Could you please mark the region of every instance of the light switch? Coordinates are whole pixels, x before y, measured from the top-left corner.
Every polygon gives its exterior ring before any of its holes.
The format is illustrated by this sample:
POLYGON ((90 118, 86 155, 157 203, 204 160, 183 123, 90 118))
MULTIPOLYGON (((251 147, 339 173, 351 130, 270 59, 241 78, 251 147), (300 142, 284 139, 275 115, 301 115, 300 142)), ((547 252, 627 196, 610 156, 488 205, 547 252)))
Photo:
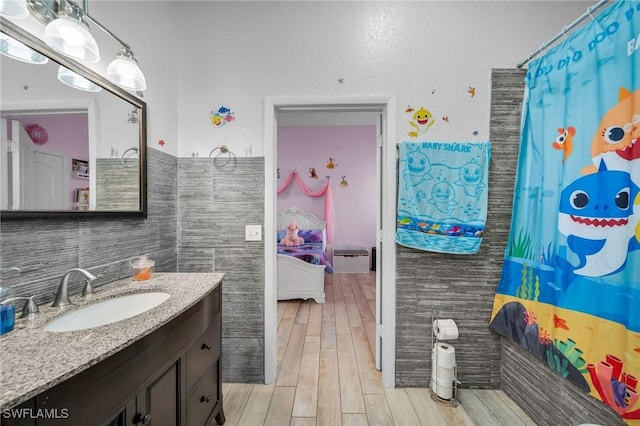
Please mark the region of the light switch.
POLYGON ((261 241, 262 239, 262 226, 260 225, 246 225, 245 228, 245 240, 248 241, 261 241))

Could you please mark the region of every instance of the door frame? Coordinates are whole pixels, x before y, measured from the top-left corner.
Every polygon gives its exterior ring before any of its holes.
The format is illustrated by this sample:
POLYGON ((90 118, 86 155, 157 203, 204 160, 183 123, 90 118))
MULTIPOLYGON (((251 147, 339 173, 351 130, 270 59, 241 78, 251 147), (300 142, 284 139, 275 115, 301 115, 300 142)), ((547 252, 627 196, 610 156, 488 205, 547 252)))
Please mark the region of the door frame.
POLYGON ((277 133, 276 114, 278 109, 283 108, 298 110, 325 108, 364 110, 375 107, 383 109, 384 127, 382 170, 383 175, 382 190, 382 233, 381 269, 376 273, 381 274, 382 286, 384 293, 382 308, 382 380, 384 387, 395 388, 396 287, 395 274, 396 269, 395 236, 396 210, 396 165, 397 159, 395 118, 396 102, 394 96, 274 96, 265 98, 264 109, 264 131, 265 151, 264 172, 265 186, 264 203, 265 207, 264 232, 265 273, 264 294, 264 370, 265 385, 275 383, 277 371, 277 327, 276 266, 277 146, 277 133))

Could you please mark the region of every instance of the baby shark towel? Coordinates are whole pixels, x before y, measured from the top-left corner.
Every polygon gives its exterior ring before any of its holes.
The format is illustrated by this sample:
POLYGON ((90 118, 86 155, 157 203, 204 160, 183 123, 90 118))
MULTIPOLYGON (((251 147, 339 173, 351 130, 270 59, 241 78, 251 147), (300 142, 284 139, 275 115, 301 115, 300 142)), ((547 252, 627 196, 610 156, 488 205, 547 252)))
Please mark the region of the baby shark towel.
POLYGON ((443 142, 428 141, 424 142, 400 142, 398 202, 396 242, 401 245, 416 249, 443 253, 462 254, 471 254, 479 251, 485 224, 487 211, 488 175, 490 156, 490 142, 443 142))

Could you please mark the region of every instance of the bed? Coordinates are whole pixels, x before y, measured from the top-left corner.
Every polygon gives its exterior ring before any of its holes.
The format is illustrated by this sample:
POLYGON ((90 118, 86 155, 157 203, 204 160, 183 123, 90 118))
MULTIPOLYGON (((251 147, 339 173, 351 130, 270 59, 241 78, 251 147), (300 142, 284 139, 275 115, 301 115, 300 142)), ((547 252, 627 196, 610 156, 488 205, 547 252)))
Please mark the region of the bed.
POLYGON ((300 230, 299 235, 305 239, 305 244, 295 247, 289 247, 278 244, 277 251, 277 300, 304 299, 313 299, 320 304, 325 303, 324 280, 325 273, 331 273, 333 269, 327 258, 326 247, 326 222, 319 219, 314 215, 293 207, 278 215, 277 221, 278 235, 277 240, 279 244, 281 238, 286 232, 287 225, 295 220, 300 230))

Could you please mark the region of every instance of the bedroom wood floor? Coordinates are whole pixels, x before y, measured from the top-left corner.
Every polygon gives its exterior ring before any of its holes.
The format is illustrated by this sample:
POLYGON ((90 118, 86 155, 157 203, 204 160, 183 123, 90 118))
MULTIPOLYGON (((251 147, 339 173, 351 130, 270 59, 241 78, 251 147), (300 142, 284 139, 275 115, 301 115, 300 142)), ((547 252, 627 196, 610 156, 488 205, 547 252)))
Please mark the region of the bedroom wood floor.
POLYGON ((428 388, 387 389, 382 386, 380 371, 375 370, 373 353, 375 328, 375 271, 368 274, 327 274, 325 280, 326 303, 320 306, 312 300, 305 301, 297 300, 278 302, 278 374, 275 385, 223 384, 224 406, 226 425, 411 425, 437 426, 442 425, 475 425, 482 426, 505 425, 536 425, 533 421, 500 390, 477 390, 461 389, 458 393, 459 406, 455 408, 432 400, 428 388))

